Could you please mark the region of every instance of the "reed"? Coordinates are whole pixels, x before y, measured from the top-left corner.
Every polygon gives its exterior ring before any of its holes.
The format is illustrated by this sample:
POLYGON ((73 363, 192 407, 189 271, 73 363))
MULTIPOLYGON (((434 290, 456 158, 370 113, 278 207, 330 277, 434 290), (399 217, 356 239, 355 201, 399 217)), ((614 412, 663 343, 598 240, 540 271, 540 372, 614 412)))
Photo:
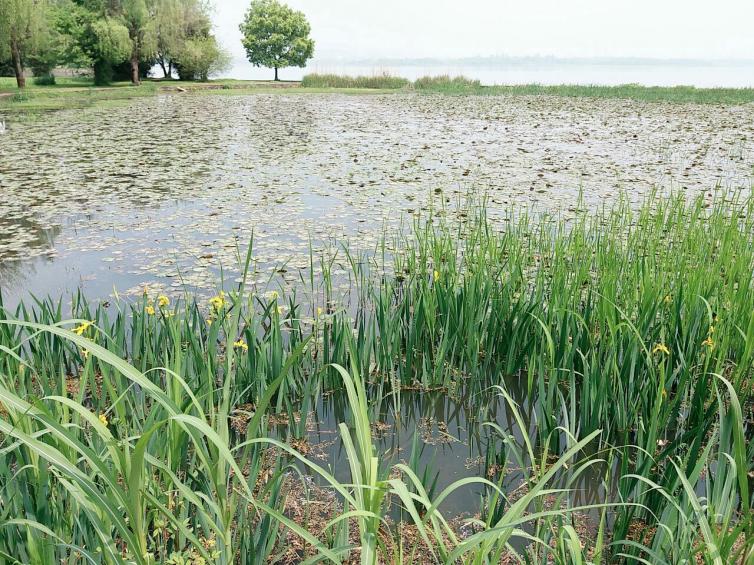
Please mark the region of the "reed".
POLYGON ((307 88, 373 89, 401 89, 410 85, 410 81, 401 77, 393 76, 387 73, 380 73, 369 76, 349 76, 343 75, 314 73, 304 76, 301 82, 301 86, 307 88))
POLYGON ((426 93, 513 96, 548 96, 611 99, 629 99, 650 102, 669 102, 678 103, 738 105, 751 103, 754 99, 754 88, 701 88, 680 85, 667 87, 626 84, 609 86, 605 85, 589 85, 567 84, 554 85, 532 84, 508 84, 482 85, 480 81, 462 76, 441 75, 437 76, 425 76, 412 81, 385 73, 368 76, 353 77, 344 75, 314 73, 304 76, 300 86, 313 89, 328 88, 356 89, 354 88, 396 90, 409 88, 426 93))
POLYGON ((457 76, 441 75, 439 76, 426 76, 418 78, 413 84, 415 89, 420 90, 427 90, 443 92, 467 92, 480 90, 482 86, 479 80, 469 79, 463 76, 457 76))

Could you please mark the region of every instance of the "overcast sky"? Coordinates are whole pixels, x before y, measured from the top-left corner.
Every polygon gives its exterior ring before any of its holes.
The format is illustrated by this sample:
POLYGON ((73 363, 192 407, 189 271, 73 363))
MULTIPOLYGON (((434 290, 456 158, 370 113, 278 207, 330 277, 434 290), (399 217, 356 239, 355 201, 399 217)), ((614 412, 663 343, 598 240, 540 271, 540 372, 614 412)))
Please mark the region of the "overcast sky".
MULTIPOLYGON (((317 58, 448 58, 495 55, 553 55, 563 57, 595 57, 628 56, 667 58, 729 58, 754 59, 754 0, 463 0, 288 0, 289 5, 305 13, 311 23, 317 58)), ((249 4, 248 0, 215 0, 215 30, 228 49, 237 57, 243 56, 238 27, 249 4)))

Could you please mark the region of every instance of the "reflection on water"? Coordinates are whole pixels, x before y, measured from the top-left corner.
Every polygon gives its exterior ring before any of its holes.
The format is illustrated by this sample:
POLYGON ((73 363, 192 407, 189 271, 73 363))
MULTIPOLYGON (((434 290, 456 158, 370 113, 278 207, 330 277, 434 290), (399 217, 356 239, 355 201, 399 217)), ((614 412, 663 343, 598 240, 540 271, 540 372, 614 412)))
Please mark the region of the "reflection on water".
MULTIPOLYGON (((516 444, 523 446, 523 433, 506 401, 494 392, 456 397, 444 391, 401 391, 399 399, 389 395, 381 398, 378 390, 372 389, 368 397, 373 400, 370 417, 374 444, 380 457, 381 468, 386 474, 395 463, 409 464, 419 477, 425 474, 433 483, 435 475, 434 496, 454 482, 467 477, 486 477, 499 483, 504 492, 511 494, 520 488, 525 478, 516 459, 503 445, 503 437, 487 423, 493 422, 512 435, 516 444)), ((280 438, 304 438, 308 457, 331 472, 343 484, 351 483, 349 464, 338 426, 342 422, 353 422, 353 417, 344 391, 317 397, 316 405, 304 422, 294 418, 295 423, 279 423, 277 433, 280 438)), ((482 508, 485 488, 475 483, 456 490, 442 503, 441 510, 446 516, 472 515, 482 508)), ((604 467, 596 466, 586 472, 572 486, 571 504, 586 505, 604 500, 604 467)), ((505 379, 506 389, 516 403, 527 428, 526 433, 536 444, 536 420, 532 412, 532 400, 527 395, 525 380, 514 377, 505 379)), ((570 476, 567 471, 557 477, 554 484, 564 489, 570 476)), ((598 517, 598 513, 591 513, 590 518, 598 517)), ((356 431, 350 426, 352 437, 356 431)))
POLYGON ((81 287, 93 298, 139 291, 147 282, 154 292, 206 291, 215 288, 221 269, 228 283, 238 276, 238 254, 254 235, 255 282, 288 285, 308 276, 310 243, 319 254, 335 240, 352 245, 356 251, 373 249, 384 231, 398 225, 404 217, 451 205, 469 191, 489 194, 489 212, 494 222, 510 207, 531 205, 569 210, 582 190, 587 206, 597 206, 626 190, 636 202, 656 186, 686 189, 691 194, 720 187, 750 187, 754 155, 754 106, 722 107, 558 98, 498 97, 448 97, 406 94, 358 96, 330 95, 175 95, 130 101, 129 105, 50 113, 31 121, 12 123, 0 142, 0 285, 9 305, 29 294, 67 293, 81 287), (275 274, 277 264, 287 262, 286 272, 275 274))
POLYGON ((42 225, 33 217, 21 217, 17 219, 0 217, 0 247, 26 245, 31 248, 42 249, 43 253, 35 261, 25 262, 20 255, 11 255, 0 259, 0 289, 7 289, 20 288, 35 271, 37 266, 51 263, 56 256, 55 245, 56 238, 61 232, 63 228, 59 225, 42 225))

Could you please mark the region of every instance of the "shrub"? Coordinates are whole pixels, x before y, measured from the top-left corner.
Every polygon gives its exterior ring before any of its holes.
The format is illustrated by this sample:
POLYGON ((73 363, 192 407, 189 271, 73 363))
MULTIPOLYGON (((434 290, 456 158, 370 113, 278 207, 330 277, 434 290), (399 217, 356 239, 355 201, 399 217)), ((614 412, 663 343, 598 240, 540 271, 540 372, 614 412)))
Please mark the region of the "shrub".
POLYGON ((230 55, 222 49, 213 36, 190 39, 186 41, 176 56, 176 67, 181 80, 196 80, 207 81, 210 75, 225 71, 230 65, 230 55))
POLYGON ((49 73, 34 77, 33 81, 35 85, 44 86, 48 86, 55 85, 56 82, 54 74, 49 73))

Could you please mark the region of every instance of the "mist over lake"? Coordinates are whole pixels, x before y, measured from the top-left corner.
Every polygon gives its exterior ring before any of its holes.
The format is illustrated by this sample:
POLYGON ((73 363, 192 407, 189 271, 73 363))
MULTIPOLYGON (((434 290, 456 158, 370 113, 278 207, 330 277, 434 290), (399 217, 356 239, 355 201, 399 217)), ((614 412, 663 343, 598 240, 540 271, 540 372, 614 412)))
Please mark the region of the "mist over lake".
MULTIPOLYGON (((314 59, 304 68, 290 68, 281 76, 286 80, 299 80, 308 73, 363 75, 391 74, 413 80, 425 76, 449 75, 454 76, 460 75, 479 80, 484 85, 507 84, 532 84, 555 85, 559 84, 606 85, 637 84, 648 86, 671 86, 684 85, 700 87, 754 87, 754 61, 708 61, 690 60, 686 61, 614 59, 590 59, 514 58, 489 62, 482 58, 475 60, 422 60, 412 61, 390 60, 369 60, 355 61, 314 59)), ((244 60, 236 58, 228 75, 238 79, 266 80, 270 78, 269 70, 254 67, 244 60)))

